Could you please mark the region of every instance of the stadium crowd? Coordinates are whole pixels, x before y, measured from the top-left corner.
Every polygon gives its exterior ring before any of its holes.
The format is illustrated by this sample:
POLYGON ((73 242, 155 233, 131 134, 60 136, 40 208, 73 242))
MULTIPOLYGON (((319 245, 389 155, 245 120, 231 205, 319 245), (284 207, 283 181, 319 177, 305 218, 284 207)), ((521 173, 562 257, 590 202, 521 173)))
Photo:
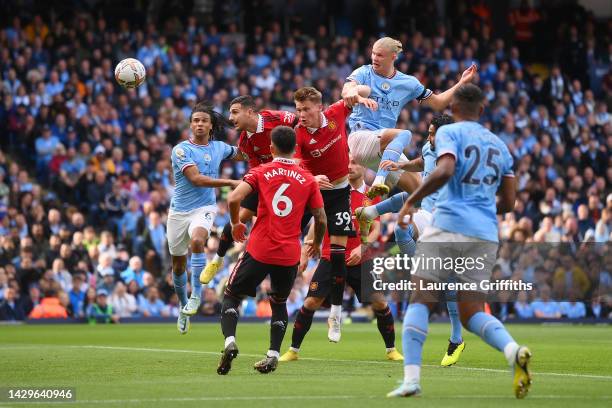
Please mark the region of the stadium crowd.
MULTIPOLYGON (((246 36, 232 20, 220 26, 200 23, 194 16, 168 19, 162 31, 151 22, 140 26, 125 19, 113 22, 95 13, 75 13, 69 21, 44 15, 15 16, 0 29, 0 134, 0 320, 50 317, 85 317, 93 321, 118 321, 122 318, 177 316, 179 303, 173 291, 165 233, 165 220, 173 188, 170 161, 171 147, 189 136, 188 117, 195 101, 207 99, 226 117, 229 100, 244 93, 254 95, 260 107, 293 110, 293 90, 309 84, 322 91, 325 104, 338 100, 346 77, 358 66, 368 63, 371 44, 386 27, 389 9, 381 6, 377 19, 368 30, 355 29, 351 35, 331 35, 329 25, 321 25, 309 36, 294 28, 287 32, 280 24, 258 25, 246 36), (147 68, 147 83, 135 90, 121 89, 113 79, 114 64, 126 57, 137 57, 147 68)), ((501 251, 494 277, 533 281, 538 289, 493 308, 504 317, 610 317, 612 306, 612 121, 609 113, 612 93, 610 25, 602 27, 592 17, 559 30, 565 51, 554 62, 541 61, 524 44, 525 36, 509 41, 493 37, 485 6, 477 1, 465 13, 472 23, 454 32, 441 24, 432 32, 416 31, 397 35, 405 47, 396 68, 416 76, 428 89, 447 89, 474 60, 479 66, 479 83, 488 98, 482 121, 508 144, 515 160, 515 171, 519 189, 515 210, 500 220, 501 251)), ((418 155, 433 113, 414 102, 403 111, 397 126, 414 131, 410 157, 418 155)), ((243 248, 238 244, 228 255, 225 269, 203 293, 202 315, 218 315, 221 308, 218 289, 243 248)), ((245 301, 243 315, 270 316, 265 281, 257 298, 245 301)), ((302 305, 313 263, 298 280, 287 303, 290 315, 302 305)), ((538 10, 517 10, 509 17, 527 36, 539 17, 538 10)), ((219 211, 215 224, 219 231, 229 220, 225 199, 229 189, 218 189, 219 211)), ((248 170, 242 161, 222 164, 222 178, 239 178, 248 170)), ((381 245, 393 239, 394 215, 383 216, 381 245)), ((214 233, 206 245, 210 259, 219 243, 214 233)), ((224 140, 235 146, 238 134, 228 127, 224 140)), ((393 299, 395 314, 401 313, 401 299, 393 299)))

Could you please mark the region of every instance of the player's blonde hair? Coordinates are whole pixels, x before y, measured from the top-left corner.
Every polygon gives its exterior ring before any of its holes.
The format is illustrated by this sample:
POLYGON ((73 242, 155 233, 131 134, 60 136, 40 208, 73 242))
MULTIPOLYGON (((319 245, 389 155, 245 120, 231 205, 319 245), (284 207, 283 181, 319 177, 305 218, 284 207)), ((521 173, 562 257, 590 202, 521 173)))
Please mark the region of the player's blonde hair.
POLYGON ((393 53, 398 53, 402 52, 403 49, 402 44, 400 41, 390 37, 385 37, 378 39, 374 44, 374 46, 378 46, 386 48, 389 51, 393 53))

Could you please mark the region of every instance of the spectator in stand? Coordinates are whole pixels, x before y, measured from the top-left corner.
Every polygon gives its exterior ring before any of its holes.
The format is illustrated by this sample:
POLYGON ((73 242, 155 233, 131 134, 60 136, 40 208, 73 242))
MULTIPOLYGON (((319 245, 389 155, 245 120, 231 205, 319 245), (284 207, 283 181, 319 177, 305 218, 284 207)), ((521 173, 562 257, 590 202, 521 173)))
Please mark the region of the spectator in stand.
POLYGON ((94 303, 89 305, 87 309, 87 314, 88 320, 90 324, 97 323, 119 323, 119 316, 113 312, 113 308, 108 302, 108 292, 104 289, 99 289, 96 294, 96 299, 94 303))
POLYGON ((113 307, 114 313, 118 315, 120 319, 121 318, 133 317, 137 314, 138 310, 138 306, 135 297, 131 294, 127 292, 127 288, 125 284, 118 281, 113 292, 109 299, 109 304, 113 307))
POLYGON ((66 319, 68 316, 66 308, 61 305, 57 293, 54 289, 48 289, 40 303, 33 308, 28 317, 31 319, 51 318, 56 319, 66 319))
POLYGON ((534 317, 538 318, 555 319, 562 318, 561 310, 559 304, 550 297, 551 293, 550 288, 546 286, 539 289, 539 296, 536 300, 531 303, 531 307, 533 310, 534 317))

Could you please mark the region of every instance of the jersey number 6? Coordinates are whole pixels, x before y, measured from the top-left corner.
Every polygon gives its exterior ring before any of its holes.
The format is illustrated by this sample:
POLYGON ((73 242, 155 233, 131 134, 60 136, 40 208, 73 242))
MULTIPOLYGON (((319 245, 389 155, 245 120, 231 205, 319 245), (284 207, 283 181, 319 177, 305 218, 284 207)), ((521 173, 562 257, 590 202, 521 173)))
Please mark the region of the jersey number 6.
POLYGON ((275 214, 280 217, 284 217, 290 214, 292 210, 293 204, 291 200, 288 196, 284 196, 283 194, 290 185, 289 183, 283 183, 279 188, 274 195, 272 202, 272 207, 275 214), (282 202, 285 204, 283 209, 279 208, 279 203, 282 202))

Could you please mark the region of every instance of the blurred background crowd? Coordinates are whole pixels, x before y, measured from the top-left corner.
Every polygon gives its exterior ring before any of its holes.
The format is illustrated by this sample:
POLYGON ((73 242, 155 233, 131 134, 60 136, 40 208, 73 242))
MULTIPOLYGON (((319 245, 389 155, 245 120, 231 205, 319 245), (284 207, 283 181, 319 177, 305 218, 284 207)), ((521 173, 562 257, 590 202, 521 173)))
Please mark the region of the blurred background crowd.
MULTIPOLYGON (((519 190, 515 210, 500 219, 500 236, 510 249, 502 246, 495 277, 534 281, 537 290, 494 308, 503 317, 583 317, 566 302, 583 304, 585 315, 606 318, 612 309, 612 158, 611 90, 612 20, 599 18, 573 1, 548 2, 438 1, 403 0, 387 1, 186 1, 63 2, 52 6, 32 1, 0 2, 16 12, 0 15, 0 320, 67 316, 117 322, 120 318, 177 316, 179 304, 173 292, 164 223, 173 189, 170 155, 172 146, 189 136, 188 117, 194 102, 207 99, 226 117, 231 98, 251 93, 261 108, 293 110, 293 90, 309 84, 321 90, 326 104, 339 99, 343 83, 354 68, 368 63, 372 43, 383 34, 400 38, 405 48, 397 60, 397 69, 415 76, 436 93, 448 89, 472 62, 479 64, 479 83, 487 97, 482 122, 507 143, 514 157, 519 190), (114 65, 125 57, 136 57, 147 67, 147 82, 136 90, 121 89, 113 79, 114 65), (547 315, 533 312, 543 305, 547 315), (523 313, 521 301, 532 309, 523 313)), ((413 130, 410 158, 419 155, 433 112, 415 102, 404 108, 397 126, 413 130)), ((219 289, 242 249, 239 244, 227 256, 226 267, 203 293, 202 315, 215 315, 220 312, 219 289)), ((269 316, 265 281, 258 297, 244 302, 243 315, 269 316)), ((290 314, 301 306, 313 268, 312 262, 287 302, 290 314)), ((223 162, 220 177, 239 178, 248 170, 244 162, 223 162)), ((217 190, 219 213, 214 225, 220 230, 228 220, 225 188, 217 190)), ((393 240, 394 215, 383 216, 381 245, 393 240)), ((218 244, 215 230, 206 247, 211 259, 218 244)), ((228 128, 223 140, 235 145, 239 134, 228 128)), ((393 299, 395 314, 402 314, 402 299, 393 299)))

